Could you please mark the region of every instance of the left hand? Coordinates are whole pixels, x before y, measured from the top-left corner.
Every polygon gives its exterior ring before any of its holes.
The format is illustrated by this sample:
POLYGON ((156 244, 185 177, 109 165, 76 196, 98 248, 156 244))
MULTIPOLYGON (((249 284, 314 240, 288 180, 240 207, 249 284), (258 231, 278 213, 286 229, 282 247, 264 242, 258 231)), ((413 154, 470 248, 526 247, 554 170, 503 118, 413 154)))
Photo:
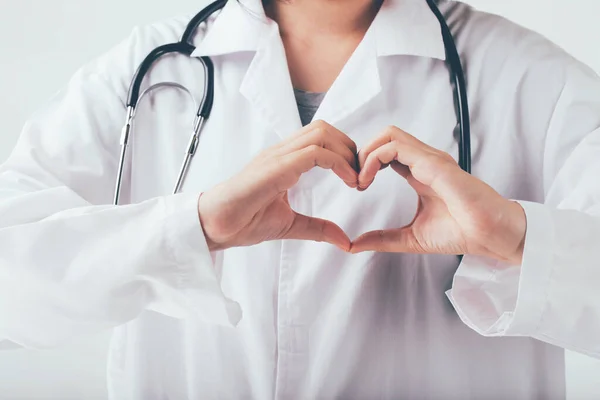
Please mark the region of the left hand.
POLYGON ((419 196, 418 207, 413 221, 408 225, 398 229, 374 231, 363 234, 352 243, 351 253, 367 251, 450 254, 469 254, 486 256, 517 265, 521 263, 526 229, 526 220, 524 211, 518 203, 505 199, 487 184, 462 170, 450 155, 429 146, 396 127, 389 127, 378 137, 361 150, 358 155, 360 167, 359 190, 365 190, 372 184, 378 171, 389 166, 406 180, 419 196))

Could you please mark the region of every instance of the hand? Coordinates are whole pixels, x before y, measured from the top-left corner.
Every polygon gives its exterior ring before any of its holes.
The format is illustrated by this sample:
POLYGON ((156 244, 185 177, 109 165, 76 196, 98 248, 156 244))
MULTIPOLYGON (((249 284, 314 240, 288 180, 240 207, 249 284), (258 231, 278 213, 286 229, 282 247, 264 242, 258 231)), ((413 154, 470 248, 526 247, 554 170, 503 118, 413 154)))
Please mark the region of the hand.
POLYGON ((288 201, 287 191, 298 182, 301 175, 315 167, 330 169, 351 188, 357 188, 356 144, 340 131, 322 121, 315 121, 288 139, 266 150, 255 159, 239 174, 201 195, 198 204, 199 216, 210 250, 220 250, 232 247, 254 245, 265 241, 281 239, 297 239, 330 242, 347 252, 350 248, 350 240, 340 227, 329 221, 301 215, 292 210, 288 201))
POLYGON ((361 236, 353 242, 351 252, 356 253, 365 251, 452 254, 458 255, 465 254, 482 255, 509 262, 521 264, 526 226, 525 214, 520 205, 505 199, 485 183, 460 169, 451 156, 427 145, 396 127, 391 127, 359 152, 359 190, 365 190, 370 186, 379 170, 388 166, 405 178, 418 195, 419 199, 415 217, 410 224, 399 229, 369 232, 361 236))

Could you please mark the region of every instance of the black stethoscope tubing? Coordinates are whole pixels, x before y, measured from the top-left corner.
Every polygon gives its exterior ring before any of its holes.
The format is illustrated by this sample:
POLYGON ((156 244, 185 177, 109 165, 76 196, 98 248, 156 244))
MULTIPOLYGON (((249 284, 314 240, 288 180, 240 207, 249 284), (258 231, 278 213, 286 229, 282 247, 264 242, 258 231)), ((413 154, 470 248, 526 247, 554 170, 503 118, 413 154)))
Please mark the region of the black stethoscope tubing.
MULTIPOLYGON (((207 21, 211 15, 224 7, 228 0, 216 0, 193 17, 186 28, 179 42, 163 45, 150 52, 140 65, 134 75, 129 89, 127 103, 127 117, 121 138, 121 151, 114 200, 114 204, 118 206, 121 189, 126 150, 136 109, 140 96, 142 82, 152 66, 164 55, 175 53, 191 56, 195 49, 192 43, 192 39, 199 25, 207 21)), ((460 57, 451 31, 435 0, 425 0, 440 23, 446 54, 446 63, 449 69, 454 96, 455 112, 457 116, 459 164, 464 171, 471 173, 470 118, 465 77, 460 57)), ((210 116, 214 99, 214 66, 209 57, 204 56, 199 58, 204 66, 205 73, 203 98, 197 110, 193 133, 174 189, 174 194, 179 191, 192 158, 196 150, 200 133, 205 121, 210 116)))

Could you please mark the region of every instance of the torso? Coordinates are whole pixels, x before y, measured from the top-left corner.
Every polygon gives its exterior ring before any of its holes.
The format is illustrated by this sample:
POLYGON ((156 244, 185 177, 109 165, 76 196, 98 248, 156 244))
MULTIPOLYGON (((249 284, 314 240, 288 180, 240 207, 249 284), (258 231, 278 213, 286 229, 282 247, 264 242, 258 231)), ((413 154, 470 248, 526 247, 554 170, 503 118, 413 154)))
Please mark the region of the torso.
MULTIPOLYGON (((483 338, 462 324, 445 295, 458 264, 456 257, 400 254, 374 254, 348 255, 326 244, 295 241, 277 241, 251 247, 229 249, 214 256, 224 294, 241 304, 245 316, 237 328, 220 327, 191 320, 174 320, 150 311, 115 331, 109 369, 113 399, 277 398, 478 399, 487 398, 520 399, 564 397, 563 351, 526 338, 483 338)), ((474 173, 506 197, 542 201, 544 194, 538 179, 544 161, 535 150, 544 139, 545 115, 540 115, 540 125, 523 126, 518 123, 527 106, 520 103, 521 78, 525 75, 532 86, 539 87, 534 74, 512 57, 510 42, 524 33, 508 22, 473 12, 465 5, 443 5, 451 16, 458 44, 466 61, 472 110, 472 138, 474 173), (501 37, 486 36, 486 24, 492 23, 502 31, 501 37)), ((387 125, 396 125, 438 148, 456 156, 458 150, 453 135, 456 120, 447 69, 442 61, 416 57, 392 56, 375 61, 382 90, 361 92, 361 98, 354 98, 361 84, 352 67, 344 70, 314 117, 326 119, 362 146, 387 125)), ((239 171, 260 151, 283 138, 266 111, 256 105, 260 98, 244 85, 244 76, 254 56, 250 52, 214 57, 217 92, 212 115, 201 138, 199 148, 185 187, 186 191, 205 191, 239 171)), ((403 226, 412 219, 417 199, 408 185, 390 169, 380 174, 369 191, 362 193, 348 189, 328 171, 316 169, 305 175, 289 195, 290 203, 297 212, 333 220, 353 238, 368 230, 403 226)), ((127 182, 127 201, 136 202, 170 192, 188 136, 195 110, 176 94, 161 93, 140 106, 137 132, 142 132, 132 144, 132 165, 127 182)), ((171 59, 152 73, 151 82, 177 77, 201 94, 201 66, 186 59, 171 59)), ((287 91, 283 108, 295 105, 291 81, 278 90, 287 91)), ((560 89, 551 82, 542 88, 548 98, 560 89)), ((187 23, 184 19, 171 22, 175 33, 187 23)), ((287 126, 301 125, 297 114, 287 126)), ((261 86, 281 83, 261 81, 261 86)), ((367 64, 364 74, 374 73, 367 64)), ((532 34, 532 40, 546 43, 532 34)), ((278 98, 272 92, 266 98, 278 98)))

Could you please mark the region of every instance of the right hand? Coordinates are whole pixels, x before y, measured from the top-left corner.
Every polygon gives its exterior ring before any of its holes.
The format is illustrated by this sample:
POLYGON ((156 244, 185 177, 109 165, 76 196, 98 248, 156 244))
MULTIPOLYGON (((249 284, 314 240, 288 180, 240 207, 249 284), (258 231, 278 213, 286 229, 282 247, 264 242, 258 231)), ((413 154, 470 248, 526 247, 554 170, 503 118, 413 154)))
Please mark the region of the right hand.
POLYGON ((284 141, 262 152, 242 172, 202 194, 198 202, 199 217, 210 251, 234 247, 254 245, 268 240, 289 239, 309 240, 332 243, 345 251, 350 251, 351 241, 341 228, 330 221, 314 218, 296 213, 289 205, 287 191, 297 183, 302 174, 310 170, 316 166, 331 170, 351 188, 357 188, 358 178, 356 160, 356 145, 348 136, 323 121, 315 121, 284 141))

